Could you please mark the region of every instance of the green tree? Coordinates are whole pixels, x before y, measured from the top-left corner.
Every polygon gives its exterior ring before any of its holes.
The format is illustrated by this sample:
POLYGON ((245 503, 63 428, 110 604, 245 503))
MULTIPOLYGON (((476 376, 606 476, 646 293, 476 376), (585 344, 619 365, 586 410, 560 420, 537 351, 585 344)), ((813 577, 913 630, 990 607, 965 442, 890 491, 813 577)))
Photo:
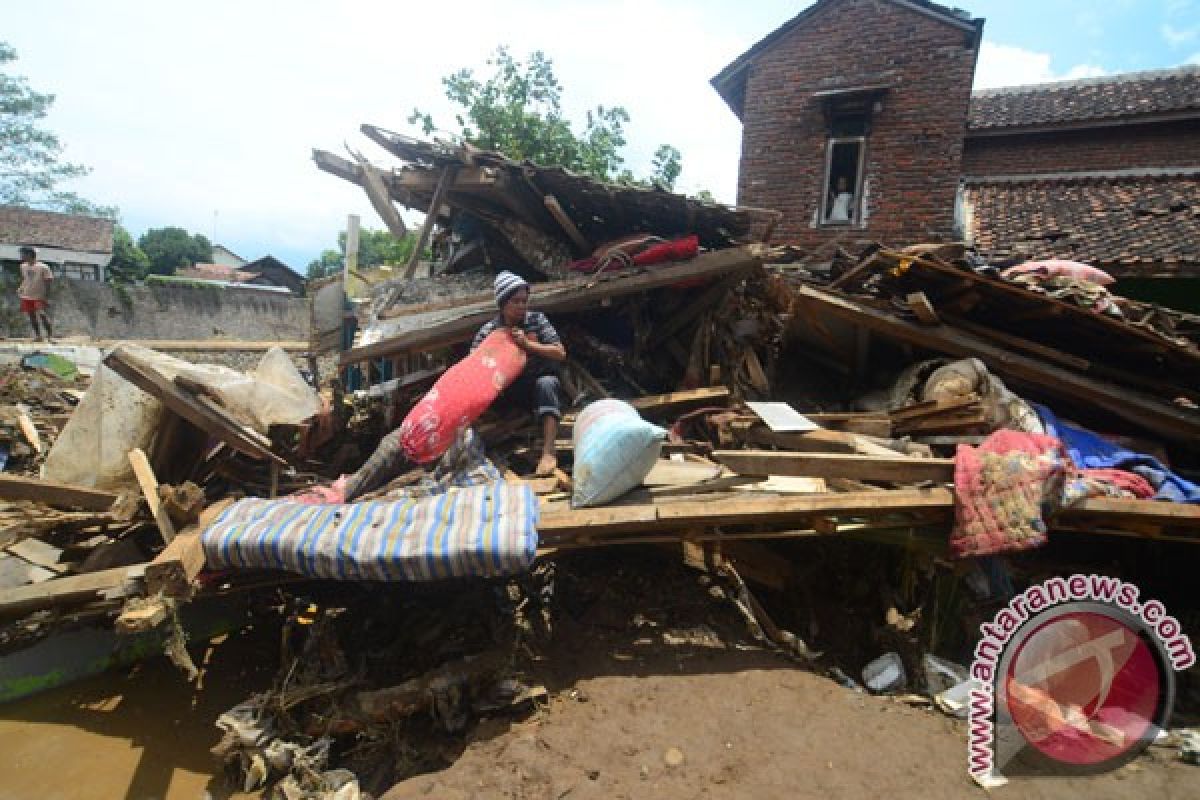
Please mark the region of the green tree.
POLYGON ((172 275, 178 268, 211 261, 212 255, 212 247, 208 239, 200 234, 191 235, 183 228, 170 226, 161 228, 147 230, 138 240, 138 245, 149 260, 149 274, 172 275))
MULTIPOLYGON (((641 183, 624 167, 625 127, 631 120, 625 107, 599 105, 587 114, 583 133, 576 134, 561 108, 562 87, 554 73, 552 61, 541 51, 534 51, 525 62, 514 59, 506 47, 499 47, 487 63, 494 72, 483 80, 466 68, 442 79, 447 98, 462 109, 455 115, 459 136, 479 148, 498 151, 515 160, 528 160, 540 165, 559 166, 605 181, 641 183)), ((680 170, 679 150, 664 144, 656 151, 653 182, 671 190, 680 170)), ((415 108, 408 122, 420 123, 427 136, 437 128, 431 115, 415 108)))
POLYGON ((55 99, 53 94, 39 93, 31 88, 24 77, 7 73, 3 66, 17 59, 16 50, 5 42, 0 42, 0 204, 32 206, 75 213, 87 213, 116 218, 116 208, 98 206, 72 193, 57 188, 60 183, 89 174, 89 167, 60 160, 63 147, 56 134, 41 127, 41 122, 46 116, 55 99))
POLYGON ((114 227, 113 246, 113 256, 107 268, 107 273, 112 281, 126 283, 144 278, 150 267, 150 261, 147 255, 137 244, 127 229, 118 224, 114 227))
MULTIPOLYGON (((358 265, 365 268, 387 265, 403 265, 407 262, 416 243, 417 234, 411 233, 402 238, 397 238, 386 230, 361 229, 359 235, 358 265)), ((306 274, 309 279, 316 279, 337 273, 343 267, 346 249, 346 233, 340 232, 338 238, 338 250, 329 249, 322 251, 320 256, 309 263, 306 274)))

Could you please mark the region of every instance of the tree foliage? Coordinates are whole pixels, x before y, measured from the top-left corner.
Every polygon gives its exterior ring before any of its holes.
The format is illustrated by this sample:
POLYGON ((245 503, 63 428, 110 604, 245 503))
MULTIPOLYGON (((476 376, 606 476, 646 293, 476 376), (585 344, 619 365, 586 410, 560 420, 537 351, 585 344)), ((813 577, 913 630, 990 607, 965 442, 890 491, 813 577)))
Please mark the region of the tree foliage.
MULTIPOLYGON (((525 62, 515 59, 506 47, 499 47, 487 63, 494 71, 483 79, 467 68, 443 78, 446 97, 462 109, 456 115, 457 135, 479 148, 498 151, 515 160, 528 160, 540 165, 561 166, 603 181, 645 184, 624 167, 625 128, 631 117, 625 107, 600 105, 587 112, 583 131, 577 134, 561 109, 562 86, 554 73, 552 61, 541 51, 534 51, 525 62)), ((664 143, 656 150, 650 182, 671 190, 682 168, 679 150, 664 143)), ((432 116, 415 108, 408 121, 421 124, 427 136, 437 129, 432 116)))
MULTIPOLYGON (((416 244, 417 235, 413 232, 399 239, 386 230, 360 229, 358 255, 357 262, 360 267, 367 268, 385 265, 401 265, 407 263, 416 244)), ((306 272, 307 279, 317 279, 337 273, 343 268, 346 250, 346 234, 343 230, 338 236, 338 249, 325 249, 320 256, 309 263, 306 272)))
POLYGON ((142 279, 148 274, 150 267, 150 259, 134 240, 128 230, 119 224, 114 227, 113 246, 113 256, 107 269, 107 273, 113 281, 126 283, 142 279))
POLYGON ((212 261, 212 246, 208 239, 200 234, 189 234, 184 228, 169 226, 161 228, 147 230, 138 240, 138 245, 149 261, 149 274, 172 275, 179 268, 212 261))
POLYGON ((31 206, 74 213, 86 213, 115 217, 116 209, 109 207, 97 206, 73 193, 58 189, 59 183, 86 175, 90 171, 87 167, 61 160, 63 145, 55 134, 40 125, 55 100, 54 95, 37 92, 30 87, 24 77, 7 73, 3 66, 17 59, 16 50, 5 42, 0 42, 0 204, 31 206))

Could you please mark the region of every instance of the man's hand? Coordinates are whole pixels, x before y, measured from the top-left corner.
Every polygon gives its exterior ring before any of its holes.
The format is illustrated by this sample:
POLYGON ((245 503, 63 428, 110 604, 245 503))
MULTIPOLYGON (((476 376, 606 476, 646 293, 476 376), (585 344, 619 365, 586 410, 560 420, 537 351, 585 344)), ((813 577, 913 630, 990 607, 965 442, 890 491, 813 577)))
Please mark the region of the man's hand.
POLYGON ((530 351, 530 345, 536 343, 536 339, 530 338, 521 327, 512 327, 510 330, 514 342, 523 350, 530 351))

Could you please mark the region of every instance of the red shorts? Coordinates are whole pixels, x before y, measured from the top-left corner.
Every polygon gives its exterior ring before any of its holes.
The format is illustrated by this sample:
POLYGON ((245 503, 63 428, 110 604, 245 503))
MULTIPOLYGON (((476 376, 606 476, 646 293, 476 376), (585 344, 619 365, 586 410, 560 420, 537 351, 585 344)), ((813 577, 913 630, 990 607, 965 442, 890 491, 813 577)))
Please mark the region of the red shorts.
POLYGON ((28 314, 33 313, 48 308, 47 301, 27 298, 20 298, 20 312, 28 314))

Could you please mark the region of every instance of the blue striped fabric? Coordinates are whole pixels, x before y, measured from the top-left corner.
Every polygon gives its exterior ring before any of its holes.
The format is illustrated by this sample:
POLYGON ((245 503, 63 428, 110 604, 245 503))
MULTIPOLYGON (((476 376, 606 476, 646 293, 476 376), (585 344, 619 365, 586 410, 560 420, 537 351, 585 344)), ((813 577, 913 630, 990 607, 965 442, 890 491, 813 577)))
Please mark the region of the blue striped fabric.
POLYGON ((456 577, 485 577, 512 574, 526 570, 536 556, 539 504, 530 486, 499 481, 427 497, 372 501, 340 505, 308 505, 282 500, 243 499, 226 509, 200 536, 209 567, 217 568, 279 569, 311 576, 339 580, 425 581, 456 577))

